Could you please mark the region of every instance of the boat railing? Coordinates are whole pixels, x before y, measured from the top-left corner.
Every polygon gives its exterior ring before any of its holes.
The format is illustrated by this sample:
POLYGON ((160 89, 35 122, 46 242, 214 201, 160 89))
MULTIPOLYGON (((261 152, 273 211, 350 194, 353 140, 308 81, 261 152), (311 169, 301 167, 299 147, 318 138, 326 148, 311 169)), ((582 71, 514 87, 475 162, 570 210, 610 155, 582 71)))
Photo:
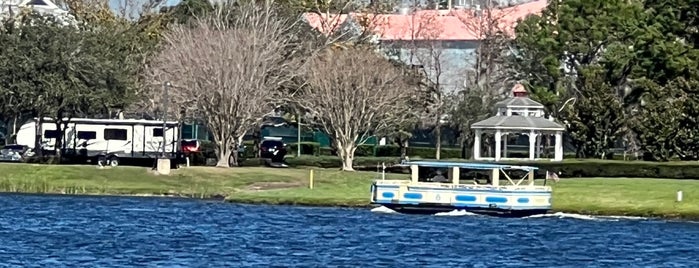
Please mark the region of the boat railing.
POLYGON ((412 186, 447 189, 474 190, 489 190, 512 191, 549 191, 553 188, 549 186, 529 185, 503 185, 499 186, 487 185, 454 184, 450 183, 426 182, 413 182, 409 180, 376 180, 377 185, 390 186, 412 186))

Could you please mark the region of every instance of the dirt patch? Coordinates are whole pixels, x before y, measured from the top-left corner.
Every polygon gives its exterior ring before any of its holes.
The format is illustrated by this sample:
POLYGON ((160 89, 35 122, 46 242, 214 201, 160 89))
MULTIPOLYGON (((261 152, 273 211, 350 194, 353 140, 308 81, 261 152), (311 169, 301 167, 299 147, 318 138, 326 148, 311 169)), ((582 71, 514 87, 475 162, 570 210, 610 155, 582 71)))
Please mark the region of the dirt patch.
POLYGON ((256 182, 246 187, 245 190, 250 191, 260 191, 280 189, 293 188, 295 188, 303 186, 303 184, 299 182, 256 182))

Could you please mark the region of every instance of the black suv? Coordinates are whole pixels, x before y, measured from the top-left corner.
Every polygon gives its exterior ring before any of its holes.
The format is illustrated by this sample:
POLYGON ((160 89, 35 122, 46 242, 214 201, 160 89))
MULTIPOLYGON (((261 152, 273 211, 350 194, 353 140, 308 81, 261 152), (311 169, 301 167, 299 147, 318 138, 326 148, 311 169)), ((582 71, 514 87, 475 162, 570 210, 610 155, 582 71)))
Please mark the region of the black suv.
POLYGON ((285 145, 282 140, 271 140, 267 139, 262 141, 260 145, 260 157, 264 159, 270 159, 274 163, 279 163, 283 162, 284 157, 287 152, 285 145))

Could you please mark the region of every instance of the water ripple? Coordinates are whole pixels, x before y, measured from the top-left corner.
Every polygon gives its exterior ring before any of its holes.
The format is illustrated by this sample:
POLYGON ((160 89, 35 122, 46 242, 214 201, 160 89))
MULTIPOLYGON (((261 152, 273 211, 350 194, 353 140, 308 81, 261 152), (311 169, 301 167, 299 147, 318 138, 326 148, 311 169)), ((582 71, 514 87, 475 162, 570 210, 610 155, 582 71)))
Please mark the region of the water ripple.
POLYGON ((471 215, 464 213, 449 213, 444 215, 459 217, 409 216, 391 213, 374 213, 369 210, 278 206, 255 206, 175 199, 108 197, 91 197, 0 195, 0 267, 332 267, 646 267, 697 267, 699 252, 699 225, 686 222, 670 222, 650 219, 600 218, 589 219, 573 215, 559 215, 521 219, 506 219, 471 215))

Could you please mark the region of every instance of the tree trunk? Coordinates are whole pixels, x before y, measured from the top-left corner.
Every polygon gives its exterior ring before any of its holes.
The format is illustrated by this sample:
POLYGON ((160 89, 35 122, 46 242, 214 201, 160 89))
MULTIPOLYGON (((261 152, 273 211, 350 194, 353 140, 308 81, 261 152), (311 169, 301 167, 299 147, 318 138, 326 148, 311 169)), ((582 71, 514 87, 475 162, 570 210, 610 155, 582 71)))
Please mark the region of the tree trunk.
POLYGON ((230 167, 229 162, 231 155, 230 149, 226 146, 219 143, 219 149, 217 150, 217 154, 218 160, 216 166, 217 167, 223 167, 227 168, 230 167))
POLYGON ((435 148, 436 150, 435 155, 435 159, 439 160, 441 157, 441 125, 438 121, 435 131, 436 140, 436 144, 435 148))
MULTIPOLYGON (((461 139, 459 146, 460 146, 461 152, 461 158, 463 159, 467 159, 467 150, 466 141, 463 139, 461 139)), ((470 158, 469 156, 468 158, 470 158)))
POLYGON ((401 141, 400 151, 401 157, 401 159, 406 159, 407 155, 407 150, 409 146, 409 140, 407 139, 405 139, 401 141))
POLYGON ((43 136, 43 130, 42 126, 43 122, 43 118, 41 114, 39 114, 37 118, 35 129, 35 145, 34 152, 35 150, 35 155, 40 158, 43 157, 43 150, 42 146, 43 136))
POLYGON ((15 140, 14 142, 14 137, 16 133, 18 120, 19 120, 19 116, 18 115, 14 115, 9 121, 5 122, 6 126, 6 130, 7 132, 5 136, 5 144, 12 144, 16 142, 15 140))
POLYGON ((354 153, 356 149, 356 147, 353 142, 349 142, 345 144, 338 142, 337 147, 341 158, 342 164, 342 170, 345 171, 354 171, 353 167, 354 153))
POLYGON ((54 159, 55 163, 60 164, 62 159, 62 154, 61 150, 63 146, 63 139, 65 131, 65 127, 63 122, 62 120, 62 116, 63 115, 59 114, 59 117, 57 117, 55 125, 56 125, 56 132, 58 133, 58 137, 55 138, 54 147, 54 159))

